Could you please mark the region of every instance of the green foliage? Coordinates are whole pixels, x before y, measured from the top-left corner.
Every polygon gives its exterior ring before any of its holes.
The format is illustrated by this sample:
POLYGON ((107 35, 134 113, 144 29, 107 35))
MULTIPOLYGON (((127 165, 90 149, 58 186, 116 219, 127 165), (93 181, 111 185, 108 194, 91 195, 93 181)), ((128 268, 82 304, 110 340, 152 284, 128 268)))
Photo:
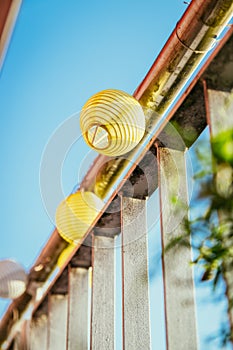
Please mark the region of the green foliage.
POLYGON ((233 167, 233 130, 228 130, 226 131, 221 133, 214 138, 213 137, 212 144, 212 148, 213 154, 216 160, 219 162, 227 163, 233 167))

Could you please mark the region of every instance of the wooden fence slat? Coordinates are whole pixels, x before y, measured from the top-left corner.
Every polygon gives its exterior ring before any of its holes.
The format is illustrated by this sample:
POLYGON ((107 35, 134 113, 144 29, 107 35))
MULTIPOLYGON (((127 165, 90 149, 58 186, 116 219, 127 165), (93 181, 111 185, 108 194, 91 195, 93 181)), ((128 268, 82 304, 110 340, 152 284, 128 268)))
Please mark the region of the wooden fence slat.
MULTIPOLYGON (((193 272, 190 266, 191 256, 191 248, 179 244, 164 253, 163 260, 164 289, 165 309, 166 338, 168 350, 195 350, 198 348, 197 343, 195 310, 193 272)), ((184 223, 187 216, 187 200, 188 196, 186 178, 186 174, 185 155, 183 151, 179 151, 166 148, 158 148, 159 167, 160 199, 161 221, 161 229, 163 249, 165 249, 171 241, 185 233, 185 228, 184 223)))
MULTIPOLYGON (((233 93, 231 92, 222 91, 209 89, 206 89, 206 100, 207 114, 209 121, 211 135, 214 137, 220 133, 229 130, 233 130, 233 93)), ((228 196, 230 190, 232 185, 233 172, 231 166, 226 166, 222 167, 220 166, 217 170, 216 178, 215 178, 217 187, 219 192, 224 196, 228 196)), ((233 259, 229 259, 228 264, 224 265, 225 273, 224 271, 224 276, 227 288, 226 293, 230 305, 232 304, 233 296, 233 278, 232 269, 233 259)), ((224 242, 228 248, 233 245, 233 241, 229 237, 229 233, 230 227, 225 226, 225 231, 224 233, 227 237, 224 242)), ((228 310, 230 323, 231 327, 231 331, 233 332, 233 307, 229 307, 228 310)), ((219 210, 219 219, 222 223, 226 220, 226 214, 223 210, 219 210)), ((233 220, 233 209, 231 215, 231 220, 233 220)), ((204 88, 207 88, 206 83, 204 88)), ((227 216, 229 216, 228 212, 227 216)))
POLYGON ((115 251, 114 246, 115 239, 111 237, 98 236, 94 236, 93 243, 93 270, 92 293, 92 304, 91 327, 91 350, 113 350, 115 347, 114 343, 115 327, 115 251))
POLYGON ((148 269, 147 234, 146 209, 146 201, 132 198, 122 197, 122 260, 123 278, 122 282, 123 288, 123 346, 124 350, 149 350, 151 345, 150 334, 149 290, 148 269))
POLYGON ((49 294, 49 327, 48 346, 48 350, 66 350, 67 330, 67 319, 68 295, 53 294, 49 294))
POLYGON ((46 315, 42 315, 39 317, 31 320, 30 328, 29 349, 32 350, 39 350, 43 349, 45 350, 47 349, 48 341, 48 319, 46 315))
POLYGON ((67 350, 88 350, 88 294, 89 272, 88 268, 82 268, 78 267, 76 268, 70 268, 69 273, 69 296, 68 303, 69 301, 68 326, 68 333, 67 350))
POLYGON ((230 129, 233 129, 233 93, 222 91, 207 89, 207 101, 208 107, 207 105, 208 112, 209 122, 211 130, 211 135, 216 136, 217 134, 230 129))

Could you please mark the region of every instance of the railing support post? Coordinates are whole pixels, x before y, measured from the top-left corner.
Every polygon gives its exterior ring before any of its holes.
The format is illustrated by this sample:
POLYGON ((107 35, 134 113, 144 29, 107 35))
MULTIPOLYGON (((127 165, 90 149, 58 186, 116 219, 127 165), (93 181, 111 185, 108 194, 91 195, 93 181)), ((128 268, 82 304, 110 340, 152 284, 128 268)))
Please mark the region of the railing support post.
POLYGON ((46 350, 48 347, 48 318, 46 314, 42 314, 40 317, 34 318, 32 320, 30 326, 29 347, 30 350, 39 350, 44 349, 46 350))
POLYGON ((142 200, 133 198, 122 197, 122 267, 123 271, 122 275, 123 297, 123 350, 150 350, 151 346, 150 331, 149 289, 148 266, 147 228, 146 213, 146 200, 142 200))
MULTIPOLYGON (((206 108, 207 118, 209 123, 211 136, 215 137, 223 132, 233 130, 233 93, 228 91, 223 91, 211 89, 208 89, 208 85, 204 80, 204 85, 206 108)), ((226 285, 226 294, 228 301, 228 310, 231 332, 231 339, 233 342, 233 309, 232 305, 233 299, 233 276, 232 271, 233 259, 229 259, 224 265, 224 277, 226 285)), ((224 165, 224 167, 218 166, 215 179, 217 188, 220 193, 227 198, 231 190, 233 174, 232 167, 224 165)), ((232 223, 233 217, 233 208, 231 213, 226 213, 222 208, 218 212, 220 224, 225 222, 223 241, 226 248, 231 247, 233 243, 233 241, 230 237, 230 230, 229 219, 232 223)))
POLYGON ((186 178, 185 156, 183 151, 175 150, 163 147, 158 147, 159 171, 160 206, 161 214, 161 229, 163 249, 164 252, 163 259, 164 291, 165 305, 165 316, 166 332, 167 350, 195 350, 198 348, 197 343, 194 293, 194 286, 192 269, 190 265, 191 257, 191 247, 178 244, 166 252, 166 247, 176 238, 185 234, 185 221, 187 218, 187 200, 188 196, 186 178))
POLYGON ((56 294, 49 294, 49 327, 48 346, 48 350, 62 350, 66 349, 67 331, 67 317, 68 311, 67 313, 68 301, 68 295, 56 294))
POLYGON ((94 235, 93 242, 93 260, 92 295, 91 318, 91 350, 114 350, 115 322, 115 251, 114 247, 115 237, 99 236, 94 235))
POLYGON ((69 281, 68 314, 67 346, 67 350, 87 350, 88 348, 88 297, 89 269, 80 267, 69 267, 69 281))

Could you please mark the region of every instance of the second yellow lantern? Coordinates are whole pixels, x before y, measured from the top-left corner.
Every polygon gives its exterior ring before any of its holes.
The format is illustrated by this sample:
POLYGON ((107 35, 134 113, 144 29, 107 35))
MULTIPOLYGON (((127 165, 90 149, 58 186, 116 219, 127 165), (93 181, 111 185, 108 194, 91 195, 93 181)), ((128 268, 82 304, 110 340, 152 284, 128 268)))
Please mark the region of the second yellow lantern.
POLYGON ((70 243, 77 244, 79 241, 85 234, 93 222, 101 211, 104 205, 102 201, 92 192, 87 192, 79 191, 75 193, 68 196, 65 200, 61 202, 57 209, 56 214, 56 223, 57 229, 59 233, 64 239, 70 243))

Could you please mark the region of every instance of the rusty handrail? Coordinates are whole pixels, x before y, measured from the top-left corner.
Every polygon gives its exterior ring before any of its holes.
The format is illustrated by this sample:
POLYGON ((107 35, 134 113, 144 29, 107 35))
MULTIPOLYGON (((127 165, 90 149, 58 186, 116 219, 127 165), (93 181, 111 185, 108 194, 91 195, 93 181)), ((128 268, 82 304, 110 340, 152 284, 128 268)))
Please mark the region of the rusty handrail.
POLYGON ((19 12, 22 1, 23 0, 0 0, 0 10, 1 8, 0 15, 0 74, 2 68, 7 49, 10 38, 11 35, 13 30, 16 19, 19 12))

